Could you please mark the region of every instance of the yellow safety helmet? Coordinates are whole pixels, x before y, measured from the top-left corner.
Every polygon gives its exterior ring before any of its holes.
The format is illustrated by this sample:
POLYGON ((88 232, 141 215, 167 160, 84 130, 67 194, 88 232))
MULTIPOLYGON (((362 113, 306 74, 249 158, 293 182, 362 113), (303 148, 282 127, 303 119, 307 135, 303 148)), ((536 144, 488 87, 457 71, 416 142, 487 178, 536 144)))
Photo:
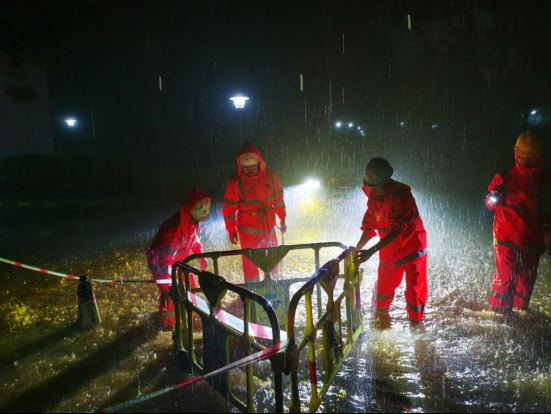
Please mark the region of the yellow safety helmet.
POLYGON ((532 131, 524 131, 518 138, 515 146, 514 147, 514 152, 517 156, 522 157, 528 158, 541 156, 543 153, 543 145, 540 135, 532 131))

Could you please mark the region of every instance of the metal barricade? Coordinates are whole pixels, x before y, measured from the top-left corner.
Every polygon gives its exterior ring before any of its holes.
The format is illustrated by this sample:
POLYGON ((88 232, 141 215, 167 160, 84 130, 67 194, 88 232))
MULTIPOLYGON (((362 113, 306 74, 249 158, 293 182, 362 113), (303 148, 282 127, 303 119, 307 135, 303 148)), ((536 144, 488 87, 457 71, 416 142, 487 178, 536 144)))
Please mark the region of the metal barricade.
MULTIPOLYGON (((276 280, 273 276, 272 271, 290 252, 302 250, 312 250, 314 254, 314 275, 320 270, 320 253, 322 249, 334 248, 347 249, 344 244, 336 242, 322 242, 317 243, 290 245, 283 245, 278 247, 254 249, 248 249, 214 252, 192 255, 185 259, 184 264, 202 258, 213 260, 214 274, 219 274, 219 259, 234 256, 243 256, 247 258, 264 272, 265 278, 261 282, 237 284, 266 298, 274 308, 282 329, 286 331, 287 312, 290 302, 290 288, 292 284, 308 282, 312 276, 293 278, 286 278, 281 275, 276 280)), ((253 305, 251 317, 254 322, 261 324, 269 324, 261 309, 257 312, 257 307, 253 305)), ((321 288, 317 286, 317 306, 321 317, 322 303, 321 288)))
POLYGON ((287 327, 287 332, 291 345, 286 353, 286 370, 291 372, 291 393, 290 412, 301 412, 301 402, 299 394, 299 384, 300 354, 308 346, 308 363, 311 387, 311 394, 308 406, 309 413, 316 411, 340 367, 363 331, 363 316, 361 310, 360 287, 363 275, 353 263, 353 259, 357 256, 357 252, 345 250, 338 258, 326 263, 315 276, 310 279, 292 298, 288 312, 287 327), (323 315, 314 321, 312 305, 312 294, 316 286, 321 286, 327 295, 328 299, 323 315), (318 390, 315 347, 317 334, 321 331, 322 335, 323 352, 322 353, 325 376, 322 388, 318 390), (299 303, 305 297, 306 313, 306 326, 304 330, 302 339, 296 344, 296 333, 295 320, 299 303), (343 292, 335 299, 334 292, 339 275, 340 262, 344 262, 344 281, 343 292), (346 319, 343 320, 341 311, 344 300, 346 309, 346 319))
MULTIPOLYGON (((250 330, 250 309, 253 302, 261 306, 267 315, 271 325, 271 346, 281 342, 278 320, 269 302, 262 297, 248 290, 228 282, 224 278, 206 271, 201 271, 181 262, 173 264, 172 275, 173 282, 171 293, 175 307, 176 321, 174 337, 179 358, 184 360, 188 366, 202 374, 210 372, 230 364, 230 339, 235 338, 248 357, 254 352, 266 349, 266 347, 256 341, 250 330), (220 313, 220 302, 228 290, 237 294, 244 303, 244 318, 242 330, 227 325, 217 318, 220 313), (195 345, 198 341, 194 338, 193 325, 193 313, 198 314, 202 321, 203 335, 201 339, 203 355, 201 359, 195 354, 195 345), (203 300, 189 290, 191 274, 198 275, 201 290, 207 299, 206 307, 201 304, 203 300)), ((247 402, 241 401, 232 391, 229 372, 208 380, 212 386, 228 398, 230 402, 243 412, 255 412, 253 397, 253 366, 249 364, 246 368, 247 402)), ((274 377, 276 412, 283 412, 283 390, 282 385, 283 353, 270 357, 271 365, 274 377)))
MULTIPOLYGON (((291 393, 290 411, 299 413, 301 409, 298 391, 299 358, 302 350, 307 347, 312 393, 309 403, 309 411, 315 411, 342 363, 363 330, 360 296, 361 273, 353 265, 352 258, 355 252, 349 252, 343 244, 332 242, 282 246, 274 248, 248 249, 198 254, 186 258, 184 263, 176 262, 172 270, 172 285, 170 293, 175 305, 176 322, 174 336, 175 345, 180 357, 189 368, 201 374, 215 370, 230 363, 230 338, 249 354, 280 342, 285 333, 280 330, 280 321, 286 321, 287 337, 292 343, 285 353, 270 357, 271 367, 274 376, 275 412, 284 412, 282 374, 291 375, 291 393), (239 285, 230 283, 218 274, 220 257, 243 255, 264 271, 266 278, 261 282, 239 285), (315 255, 315 274, 311 277, 274 280, 270 272, 290 251, 312 249, 315 255), (228 291, 236 293, 243 303, 244 321, 233 317, 233 322, 225 320, 233 315, 222 315, 221 301, 228 291), (315 350, 316 335, 320 330, 322 334, 323 346, 324 385, 318 392, 315 350), (306 305, 306 323, 301 340, 296 344, 296 335, 299 330, 295 323, 299 302, 304 296, 306 305), (343 249, 343 253, 320 268, 320 249, 336 247, 343 249), (201 258, 213 259, 214 273, 198 270, 186 263, 201 258), (254 331, 257 326, 253 322, 267 324, 270 328, 261 330, 268 334, 271 344, 256 340, 254 331), (203 336, 193 335, 193 313, 201 317, 203 336), (344 279, 344 291, 334 299, 335 284, 340 277, 344 279), (312 299, 315 289, 317 294, 318 320, 314 322, 312 299), (306 282, 305 283, 290 300, 290 285, 306 282), (199 288, 189 289, 192 275, 198 276, 199 288), (203 345, 202 359, 195 352, 195 345, 203 345), (322 304, 322 289, 327 296, 327 304, 322 304), (346 319, 340 315, 344 304, 346 308, 346 319), (345 264, 342 276, 339 271, 341 262, 345 264), (206 301, 196 294, 203 293, 206 301), (274 311, 274 303, 280 305, 274 311)), ((253 397, 254 388, 252 365, 246 367, 247 389, 247 401, 243 402, 232 393, 229 373, 223 374, 223 378, 215 377, 210 381, 211 385, 225 396, 242 412, 255 412, 253 397)))

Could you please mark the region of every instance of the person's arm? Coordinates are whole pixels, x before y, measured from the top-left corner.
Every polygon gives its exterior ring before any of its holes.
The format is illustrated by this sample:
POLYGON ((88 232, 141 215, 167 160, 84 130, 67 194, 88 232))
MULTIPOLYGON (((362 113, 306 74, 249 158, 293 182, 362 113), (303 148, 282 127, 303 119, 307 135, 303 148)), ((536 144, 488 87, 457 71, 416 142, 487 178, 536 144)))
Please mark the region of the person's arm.
POLYGON ((278 216, 280 220, 282 234, 287 231, 286 218, 286 208, 284 200, 284 195, 282 187, 275 172, 271 170, 268 172, 271 173, 273 177, 274 181, 275 191, 275 197, 273 207, 274 212, 278 216))
POLYGON ((238 240, 236 225, 236 215, 240 198, 237 177, 233 177, 228 180, 224 197, 222 214, 223 213, 225 224, 231 244, 237 244, 238 240))
POLYGON ((504 182, 503 178, 501 174, 496 174, 493 179, 488 188, 489 193, 487 195, 485 199, 485 204, 488 209, 492 211, 496 209, 498 205, 502 204, 505 191, 503 186, 504 182))
MULTIPOLYGON (((203 248, 201 243, 198 237, 196 237, 193 245, 191 251, 192 249, 193 254, 202 254, 203 252, 203 248)), ((200 263, 200 270, 206 270, 208 266, 208 262, 205 258, 202 258, 198 259, 200 263)))
POLYGON ((399 236, 395 233, 391 232, 381 239, 377 244, 366 250, 359 250, 357 258, 354 262, 356 265, 360 265, 368 260, 376 253, 380 250, 387 246, 399 236))
MULTIPOLYGON (((373 213, 373 209, 368 207, 364 215, 361 228, 362 234, 356 246, 356 250, 360 250, 360 254, 365 250, 361 250, 371 239, 377 235, 375 228, 373 213)), ((359 255, 355 262, 362 263, 368 259, 369 257, 367 259, 359 261, 360 257, 359 255)))

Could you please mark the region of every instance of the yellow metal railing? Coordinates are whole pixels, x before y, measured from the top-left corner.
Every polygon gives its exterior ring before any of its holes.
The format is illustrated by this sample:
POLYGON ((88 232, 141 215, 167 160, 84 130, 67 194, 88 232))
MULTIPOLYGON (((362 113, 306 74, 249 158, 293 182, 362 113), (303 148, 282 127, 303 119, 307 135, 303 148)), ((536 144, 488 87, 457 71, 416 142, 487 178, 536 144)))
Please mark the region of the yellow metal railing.
MULTIPOLYGON (((188 257, 185 262, 201 258, 213 259, 215 272, 218 271, 218 260, 224 257, 244 254, 266 272, 265 280, 254 284, 236 285, 228 282, 222 277, 209 272, 197 270, 185 263, 175 263, 172 272, 173 285, 170 292, 175 304, 176 322, 174 337, 176 348, 187 367, 201 374, 212 371, 230 363, 231 349, 230 342, 239 345, 247 355, 280 342, 285 332, 280 331, 280 322, 286 322, 287 334, 292 343, 285 353, 270 357, 274 380, 275 412, 284 412, 284 400, 282 374, 291 375, 291 398, 289 410, 293 412, 301 412, 301 406, 298 391, 299 370, 310 374, 311 394, 308 405, 309 412, 316 410, 339 369, 363 330, 363 321, 359 292, 362 276, 352 261, 357 252, 347 250, 341 243, 316 243, 264 249, 250 249, 199 254, 188 257), (270 276, 270 271, 290 250, 314 249, 315 255, 315 274, 310 278, 285 279, 274 281, 270 276), (220 304, 227 291, 235 292, 243 303, 244 321, 227 314, 221 316, 220 304), (316 337, 321 334, 324 375, 323 384, 319 388, 316 367, 316 337), (344 250, 341 255, 320 268, 319 259, 320 250, 326 247, 338 247, 344 250), (283 293, 281 300, 284 313, 274 311, 270 301, 261 295, 278 290, 283 293), (271 327, 267 330, 271 344, 267 346, 266 339, 257 340, 255 331, 259 319, 271 327), (305 301, 306 323, 304 330, 296 325, 297 308, 303 297, 305 301), (202 337, 193 333, 193 314, 200 316, 202 324, 202 337), (300 360, 301 352, 308 347, 308 368, 303 370, 300 360), (290 300, 289 289, 292 284, 306 282, 290 300), (335 298, 335 288, 338 278, 343 279, 343 291, 335 298), (198 277, 199 289, 189 289, 191 277, 198 277), (314 314, 313 294, 317 295, 317 319, 314 314), (196 345, 202 345, 202 358, 195 353, 196 345), (322 304, 322 289, 327 296, 326 304, 322 304), (296 333, 302 331, 301 339, 297 340, 296 333), (262 294, 256 294, 250 290, 255 290, 262 294), (207 300, 201 298, 198 293, 202 294, 207 300), (344 309, 346 317, 340 314, 344 309)), ((225 396, 242 412, 255 412, 253 373, 253 365, 246 367, 247 401, 241 401, 232 391, 229 372, 210 380, 211 385, 225 396)))
POLYGON ((299 394, 299 387, 300 353, 308 347, 308 368, 310 376, 311 393, 308 405, 308 411, 313 412, 317 410, 332 381, 360 335, 363 331, 363 316, 361 311, 360 290, 362 275, 353 263, 353 259, 358 253, 346 250, 337 258, 326 263, 315 276, 297 291, 291 300, 287 318, 287 334, 291 344, 286 353, 286 370, 290 371, 291 377, 291 393, 290 412, 301 412, 301 402, 299 394), (324 312, 316 321, 313 314, 312 295, 316 286, 321 286, 328 297, 324 312), (305 299, 306 315, 306 326, 301 340, 297 344, 295 321, 298 306, 303 297, 305 299), (322 355, 325 375, 321 389, 318 386, 316 352, 316 340, 320 331, 322 336, 322 355), (334 294, 336 283, 340 276, 340 265, 342 261, 344 268, 344 282, 343 291, 334 299, 334 294), (344 305, 346 312, 344 321, 341 311, 344 305))

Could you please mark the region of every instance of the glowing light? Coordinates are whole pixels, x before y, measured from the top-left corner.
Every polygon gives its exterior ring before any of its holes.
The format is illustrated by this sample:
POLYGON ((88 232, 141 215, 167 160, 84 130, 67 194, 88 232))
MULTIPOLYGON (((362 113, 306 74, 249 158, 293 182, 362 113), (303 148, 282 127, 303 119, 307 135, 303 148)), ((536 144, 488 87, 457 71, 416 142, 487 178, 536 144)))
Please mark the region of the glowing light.
POLYGON ((309 179, 305 184, 305 186, 309 189, 317 189, 321 188, 321 183, 317 180, 313 179, 309 179))
POLYGON ((498 201, 498 197, 495 195, 491 195, 490 197, 490 201, 494 203, 498 201))
POLYGON ((340 128, 342 125, 342 123, 340 122, 338 122, 335 124, 337 128, 340 128))
POLYGON ((359 126, 356 128, 359 130, 361 130, 361 127, 359 126))
POLYGON ((236 109, 243 109, 245 106, 246 101, 250 99, 248 97, 236 96, 229 99, 232 100, 234 104, 236 109))
POLYGON ((403 126, 405 125, 405 122, 400 122, 400 125, 403 126))
POLYGON ((533 115, 537 114, 537 111, 536 110, 532 110, 531 113, 531 115, 533 115))
POLYGON ((66 119, 65 122, 69 127, 74 127, 76 125, 77 121, 77 120, 70 118, 68 119, 66 119))
POLYGON ((348 125, 351 129, 353 127, 353 123, 349 123, 348 125))
POLYGON ((311 197, 306 197, 304 200, 305 204, 310 205, 312 205, 314 201, 313 200, 311 197))

